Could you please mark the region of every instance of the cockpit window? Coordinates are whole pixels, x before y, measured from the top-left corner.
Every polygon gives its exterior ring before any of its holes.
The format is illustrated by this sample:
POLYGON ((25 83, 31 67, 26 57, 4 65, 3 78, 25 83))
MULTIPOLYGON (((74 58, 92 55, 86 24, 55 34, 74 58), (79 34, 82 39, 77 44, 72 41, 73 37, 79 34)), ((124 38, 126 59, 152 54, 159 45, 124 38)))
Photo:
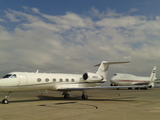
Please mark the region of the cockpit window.
POLYGON ((115 77, 117 74, 114 74, 115 77))
POLYGON ((16 75, 14 74, 9 78, 16 78, 16 75))
POLYGON ((3 77, 1 78, 16 78, 16 74, 8 74, 3 77))
POLYGON ((8 78, 13 74, 8 74, 3 77, 1 78, 8 78))

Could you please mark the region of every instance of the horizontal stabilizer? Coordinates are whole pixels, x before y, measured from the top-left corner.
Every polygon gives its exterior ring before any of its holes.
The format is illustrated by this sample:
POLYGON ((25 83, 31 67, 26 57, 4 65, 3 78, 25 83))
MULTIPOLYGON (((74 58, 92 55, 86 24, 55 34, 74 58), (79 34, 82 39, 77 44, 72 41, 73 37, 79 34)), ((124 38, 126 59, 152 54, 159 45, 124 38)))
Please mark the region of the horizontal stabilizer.
POLYGON ((98 70, 97 70, 96 74, 100 75, 105 79, 102 81, 106 81, 107 79, 107 77, 109 65, 114 64, 118 64, 129 63, 129 61, 117 62, 113 62, 103 61, 99 64, 95 65, 95 67, 99 66, 98 70))
MULTIPOLYGON (((118 64, 129 63, 130 61, 118 62, 111 62, 103 61, 104 64, 109 64, 107 65, 114 64, 118 64)), ((93 67, 97 67, 101 65, 101 63, 96 65, 93 67)))

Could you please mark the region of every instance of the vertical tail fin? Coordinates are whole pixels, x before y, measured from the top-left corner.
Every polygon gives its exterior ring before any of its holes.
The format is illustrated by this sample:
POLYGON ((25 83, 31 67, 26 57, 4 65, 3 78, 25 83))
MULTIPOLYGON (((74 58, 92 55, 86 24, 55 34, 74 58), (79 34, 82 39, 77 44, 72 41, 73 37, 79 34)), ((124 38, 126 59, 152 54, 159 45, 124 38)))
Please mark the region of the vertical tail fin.
POLYGON ((99 67, 96 73, 97 74, 101 75, 104 79, 103 81, 106 81, 107 79, 108 69, 110 64, 116 64, 129 63, 129 61, 121 62, 111 62, 103 61, 99 64, 95 65, 95 67, 98 66, 99 66, 99 67))
POLYGON ((155 65, 151 73, 150 78, 149 88, 150 88, 154 87, 154 82, 156 78, 156 67, 155 65))

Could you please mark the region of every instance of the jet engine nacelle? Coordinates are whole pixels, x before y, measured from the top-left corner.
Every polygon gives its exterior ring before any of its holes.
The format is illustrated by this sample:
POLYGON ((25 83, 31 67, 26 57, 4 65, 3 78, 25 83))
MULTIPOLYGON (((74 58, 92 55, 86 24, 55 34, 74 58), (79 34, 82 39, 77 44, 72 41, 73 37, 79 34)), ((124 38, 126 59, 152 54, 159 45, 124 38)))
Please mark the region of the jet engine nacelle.
POLYGON ((150 85, 147 87, 152 88, 155 86, 150 85))
POLYGON ((82 77, 84 81, 85 80, 87 82, 98 82, 103 80, 103 77, 102 76, 95 73, 84 73, 82 77))

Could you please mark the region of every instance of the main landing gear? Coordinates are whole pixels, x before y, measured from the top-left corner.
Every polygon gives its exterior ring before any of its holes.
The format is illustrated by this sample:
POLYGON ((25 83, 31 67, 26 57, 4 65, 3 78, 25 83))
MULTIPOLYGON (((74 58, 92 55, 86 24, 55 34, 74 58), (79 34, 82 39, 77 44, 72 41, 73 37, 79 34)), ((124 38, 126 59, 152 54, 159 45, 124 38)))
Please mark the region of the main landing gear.
POLYGON ((63 92, 62 95, 64 95, 65 100, 66 99, 70 98, 70 96, 67 92, 63 92))
POLYGON ((2 104, 8 104, 9 103, 8 98, 11 96, 9 95, 13 92, 6 92, 3 100, 2 99, 2 104))
POLYGON ((88 99, 88 96, 85 90, 84 91, 83 89, 81 98, 84 99, 88 99))
MULTIPOLYGON (((85 90, 83 90, 82 93, 81 98, 84 99, 88 99, 88 96, 85 90)), ((69 99, 70 97, 69 93, 65 92, 64 93, 63 91, 62 96, 63 94, 65 99, 69 99)))

